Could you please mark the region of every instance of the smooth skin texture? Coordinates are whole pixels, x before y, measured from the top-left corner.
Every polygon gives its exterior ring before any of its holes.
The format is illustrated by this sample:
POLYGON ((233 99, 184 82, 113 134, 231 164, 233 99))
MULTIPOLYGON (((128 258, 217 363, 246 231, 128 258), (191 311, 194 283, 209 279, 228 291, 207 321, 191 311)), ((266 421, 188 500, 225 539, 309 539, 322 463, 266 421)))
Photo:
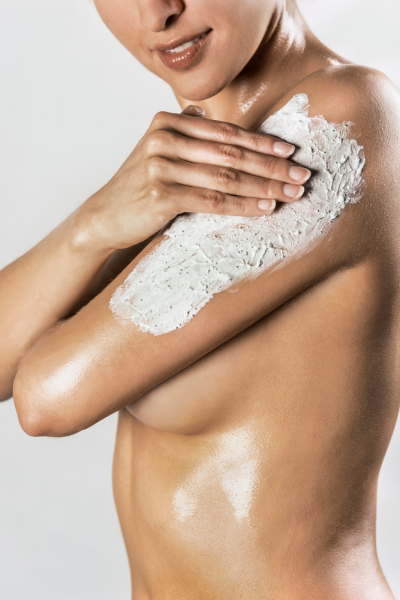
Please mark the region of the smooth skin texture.
POLYGON ((277 0, 120 0, 116 3, 98 0, 96 6, 108 27, 143 64, 171 85, 187 115, 158 115, 149 131, 117 175, 42 243, 3 274, 1 313, 10 350, 4 369, 4 390, 14 377, 14 399, 21 425, 29 435, 71 435, 120 410, 114 465, 115 498, 132 571, 132 597, 136 600, 162 599, 350 599, 385 600, 393 598, 380 568, 375 548, 375 515, 377 476, 398 414, 399 264, 399 214, 400 102, 398 93, 382 73, 349 64, 322 45, 307 28, 294 3, 277 0), (163 238, 153 236, 173 215, 205 202, 208 211, 253 211, 264 193, 288 183, 289 163, 277 157, 271 162, 271 144, 242 131, 253 130, 297 93, 308 93, 311 116, 322 113, 329 122, 354 121, 351 135, 364 146, 367 159, 363 200, 346 207, 325 238, 308 253, 214 298, 185 327, 160 337, 140 332, 132 323, 116 320, 109 309, 109 298, 142 256, 163 238), (158 56, 157 45, 187 41, 211 29, 207 42, 188 68, 170 70, 158 56), (265 158, 270 168, 267 185, 260 183, 265 158), (216 177, 220 167, 234 170, 234 177, 216 177), (26 304, 26 284, 32 284, 31 305, 26 304), (123 407, 133 402, 130 413, 123 407))
POLYGON ((267 135, 254 133, 229 123, 206 119, 200 107, 189 105, 180 114, 160 113, 155 116, 147 132, 113 178, 100 190, 91 197, 33 249, 0 272, 0 328, 5 342, 1 351, 0 399, 4 401, 12 395, 13 382, 19 362, 41 335, 83 304, 104 285, 105 277, 113 276, 146 246, 150 239, 179 213, 186 212, 200 212, 244 216, 256 216, 270 214, 276 206, 276 201, 291 202, 298 200, 304 192, 303 184, 309 179, 311 172, 284 158, 293 154, 294 147, 267 135), (26 289, 30 290, 34 303, 26 303, 26 289))
POLYGON ((88 300, 103 284, 106 275, 114 275, 143 249, 151 238, 176 215, 185 212, 203 212, 219 214, 254 216, 272 213, 277 200, 291 202, 298 200, 304 192, 303 184, 310 178, 310 171, 282 158, 293 153, 294 147, 269 136, 248 131, 235 125, 202 118, 202 111, 190 105, 180 114, 158 113, 147 132, 110 182, 90 198, 33 249, 0 272, 0 327, 5 342, 1 350, 0 399, 11 397, 13 382, 19 362, 41 335, 88 300), (26 288, 34 300, 31 304, 26 302, 26 288))

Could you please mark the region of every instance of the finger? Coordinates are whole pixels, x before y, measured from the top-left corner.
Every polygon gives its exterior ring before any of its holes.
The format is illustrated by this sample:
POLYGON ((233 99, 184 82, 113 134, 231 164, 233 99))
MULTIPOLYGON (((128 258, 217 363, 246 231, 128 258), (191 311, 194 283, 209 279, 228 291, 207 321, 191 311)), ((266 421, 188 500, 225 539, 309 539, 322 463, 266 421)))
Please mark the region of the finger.
POLYGON ((168 174, 169 180, 183 185, 209 189, 232 195, 262 199, 273 199, 286 202, 290 202, 298 199, 304 194, 304 186, 289 184, 263 177, 248 174, 230 167, 190 163, 182 161, 172 161, 164 159, 164 165, 160 167, 160 171, 168 174))
POLYGON ((183 114, 188 115, 196 117, 206 117, 206 114, 204 110, 200 106, 196 105, 189 105, 180 113, 183 114))
POLYGON ((165 155, 194 163, 209 164, 225 167, 230 167, 249 174, 293 184, 304 184, 312 174, 310 170, 299 166, 285 159, 249 150, 239 146, 193 139, 178 133, 168 132, 169 142, 165 146, 165 155))
POLYGON ((295 146, 286 142, 280 141, 273 137, 257 131, 253 132, 247 130, 234 124, 205 118, 199 119, 187 114, 180 114, 160 112, 154 118, 150 129, 172 129, 181 133, 189 137, 217 142, 244 147, 254 151, 273 155, 286 157, 291 155, 295 151, 295 146))
POLYGON ((272 199, 267 199, 261 200, 258 198, 244 197, 227 194, 214 190, 171 184, 167 189, 168 199, 166 203, 166 208, 169 214, 179 214, 185 212, 189 212, 213 214, 232 216, 243 216, 247 217, 262 216, 270 214, 274 211, 276 205, 276 201, 272 199))

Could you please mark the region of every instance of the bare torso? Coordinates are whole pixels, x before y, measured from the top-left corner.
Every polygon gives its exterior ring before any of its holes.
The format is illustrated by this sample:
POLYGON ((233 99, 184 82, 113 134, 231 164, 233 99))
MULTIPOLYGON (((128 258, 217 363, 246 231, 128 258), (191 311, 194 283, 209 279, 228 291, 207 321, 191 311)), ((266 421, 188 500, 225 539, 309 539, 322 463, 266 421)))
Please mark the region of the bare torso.
POLYGON ((159 336, 142 330, 132 321, 116 317, 110 309, 111 300, 141 259, 163 242, 164 234, 155 239, 76 315, 44 336, 22 362, 13 388, 24 429, 35 435, 71 435, 120 409, 114 468, 115 499, 131 567, 133 600, 276 600, 394 600, 376 556, 375 521, 377 479, 398 412, 399 363, 398 359, 400 266, 400 185, 398 176, 400 105, 397 91, 380 75, 355 65, 322 68, 299 82, 268 111, 280 110, 296 93, 308 94, 310 119, 322 114, 328 123, 352 122, 351 135, 365 150, 364 188, 361 200, 348 204, 329 229, 307 250, 217 293, 188 323, 159 336))
MULTIPOLYGON (((186 114, 158 113, 143 138, 113 178, 30 251, 1 272, 1 341, 0 399, 13 395, 22 428, 31 435, 64 436, 80 431, 120 410, 114 465, 115 498, 131 567, 133 600, 394 600, 376 557, 375 518, 377 478, 398 412, 399 357, 400 221, 399 207, 400 105, 398 93, 381 73, 351 64, 325 48, 309 30, 293 1, 269 0, 245 3, 241 0, 159 2, 95 0, 103 20, 133 55, 170 85, 186 114), (166 239, 163 227, 180 214, 210 212, 217 215, 262 216, 266 234, 257 272, 209 292, 200 305, 191 300, 164 336, 112 310, 114 299, 142 259, 166 239), (315 125, 296 129, 300 136, 290 140, 278 127, 268 133, 286 141, 293 161, 307 136, 320 139, 320 144, 308 145, 308 158, 322 155, 323 162, 309 162, 307 175, 285 159, 287 146, 253 129, 301 93, 315 125), (297 213, 275 245, 268 236, 267 208, 300 200, 312 169, 326 177, 317 190, 338 202, 320 216, 317 203, 302 222, 297 213), (298 241, 304 225, 316 233, 304 246, 283 244, 285 235, 298 241), (349 130, 357 154, 335 152, 349 130), (361 198, 355 198, 350 182, 362 176, 365 184, 361 198), (340 136, 322 135, 328 125, 340 123, 340 136), (282 261, 267 264, 264 255, 282 261), (189 104, 200 102, 194 115, 189 104), (357 160, 362 149, 366 162, 357 160)), ((185 283, 182 244, 172 249, 180 269, 167 272, 185 283)), ((180 299, 152 278, 148 288, 180 306, 180 299)), ((251 221, 248 248, 235 265, 254 252, 254 229, 251 221)), ((137 314, 150 314, 147 295, 137 314)), ((194 290, 198 271, 196 267, 186 289, 194 290)), ((226 283, 235 280, 229 269, 221 280, 226 283)), ((227 257, 218 251, 205 259, 227 257)), ((198 266, 191 249, 188 261, 198 266)))
POLYGON ((131 566, 134 599, 267 599, 382 599, 393 598, 381 573, 375 550, 375 511, 377 476, 396 419, 398 371, 396 363, 398 298, 396 276, 378 259, 341 271, 306 290, 239 335, 149 393, 120 415, 114 463, 114 486, 116 502, 131 566))

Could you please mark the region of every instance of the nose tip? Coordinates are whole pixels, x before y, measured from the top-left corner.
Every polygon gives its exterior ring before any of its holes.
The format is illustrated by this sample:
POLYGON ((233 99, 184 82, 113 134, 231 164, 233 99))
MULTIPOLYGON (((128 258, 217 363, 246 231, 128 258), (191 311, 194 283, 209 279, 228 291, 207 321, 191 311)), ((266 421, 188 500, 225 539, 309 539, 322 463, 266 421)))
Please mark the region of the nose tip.
POLYGON ((181 14, 184 8, 183 2, 180 0, 142 0, 140 3, 140 16, 141 24, 146 28, 154 32, 159 32, 165 30, 168 24, 168 20, 181 14))

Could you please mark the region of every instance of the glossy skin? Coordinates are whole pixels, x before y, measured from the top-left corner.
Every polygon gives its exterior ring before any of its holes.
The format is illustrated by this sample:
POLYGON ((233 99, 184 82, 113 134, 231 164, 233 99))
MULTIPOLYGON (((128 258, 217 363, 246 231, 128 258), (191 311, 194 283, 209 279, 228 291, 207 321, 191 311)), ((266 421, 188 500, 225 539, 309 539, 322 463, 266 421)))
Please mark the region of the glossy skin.
MULTIPOLYGON (((322 113, 329 122, 353 121, 352 136, 365 147, 367 161, 363 199, 345 209, 326 236, 310 252, 237 287, 217 295, 183 328, 162 336, 141 333, 132 323, 115 320, 107 305, 112 293, 140 259, 140 254, 114 281, 97 294, 128 260, 128 256, 116 256, 87 298, 76 292, 75 301, 86 306, 72 318, 48 331, 25 355, 15 379, 14 395, 21 426, 32 435, 70 435, 121 409, 114 464, 115 497, 131 566, 133 599, 267 599, 387 600, 393 597, 381 572, 375 550, 375 512, 377 476, 398 414, 400 239, 398 160, 400 156, 400 100, 392 85, 380 73, 348 64, 321 45, 309 31, 292 3, 227 0, 200 1, 122 0, 115 4, 100 0, 95 2, 106 24, 145 65, 171 84, 183 108, 195 101, 211 118, 253 129, 298 92, 309 94, 311 116, 322 113), (214 52, 199 54, 200 61, 185 71, 169 71, 149 48, 186 33, 194 35, 211 26, 214 52), (238 21, 244 4, 248 9, 238 21)), ((79 251, 84 248, 93 272, 97 257, 106 255, 116 231, 105 227, 111 216, 108 199, 114 196, 123 207, 131 181, 123 171, 78 213, 79 251), (95 253, 90 254, 86 241, 95 239, 95 253)), ((209 121, 190 116, 193 140, 206 130, 209 121)), ((124 230, 121 248, 130 240, 144 241, 137 232, 124 230)), ((231 155, 232 167, 240 169, 242 152, 231 155)), ((157 237, 141 252, 146 253, 159 241, 157 237)), ((233 129, 231 142, 244 136, 233 129)))

